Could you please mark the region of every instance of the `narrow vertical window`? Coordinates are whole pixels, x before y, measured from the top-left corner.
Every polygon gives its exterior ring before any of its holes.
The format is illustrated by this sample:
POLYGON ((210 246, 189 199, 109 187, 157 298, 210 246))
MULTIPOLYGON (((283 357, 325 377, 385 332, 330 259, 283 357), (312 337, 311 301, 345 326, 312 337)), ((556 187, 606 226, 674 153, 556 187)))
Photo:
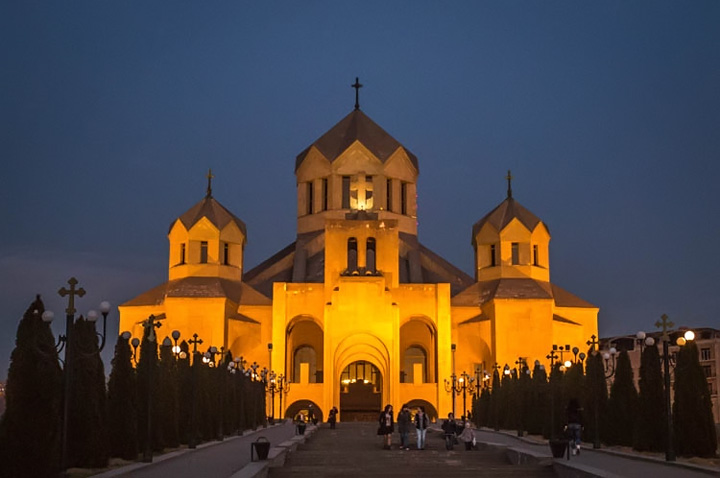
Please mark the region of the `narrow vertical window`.
POLYGON ((392 179, 388 178, 386 181, 386 210, 392 212, 393 208, 392 196, 393 192, 392 183, 392 179))
POLYGON ((341 205, 342 209, 350 209, 350 186, 351 180, 350 176, 342 176, 342 203, 341 205))
POLYGON ((376 271, 376 240, 373 238, 368 238, 366 244, 366 269, 374 274, 376 271))
POLYGON ((401 186, 401 214, 406 215, 407 215, 408 208, 407 199, 407 183, 402 181, 401 186))
POLYGON ((208 242, 206 241, 201 241, 200 258, 200 263, 207 263, 208 261, 208 242))
POLYGON ((224 243, 223 260, 223 264, 225 265, 229 265, 229 245, 228 243, 224 243))
POLYGON ((534 266, 538 266, 539 265, 538 254, 538 245, 533 245, 533 264, 534 266))
POLYGON ((321 186, 322 188, 322 199, 321 210, 324 211, 328 210, 328 179, 323 177, 321 186))
POLYGON ((366 175, 365 180, 365 198, 364 209, 369 210, 373 209, 373 175, 366 175))
POLYGON ((179 264, 185 264, 186 260, 186 244, 184 243, 183 242, 180 246, 180 259, 179 264))
POLYGON ((497 264, 496 263, 496 246, 497 245, 494 244, 490 245, 490 266, 494 268, 497 264))
POLYGON ((351 272, 357 270, 357 238, 348 238, 347 255, 347 269, 351 272))
POLYGON ((311 181, 307 183, 307 206, 306 213, 308 214, 312 214, 313 212, 313 198, 314 200, 313 193, 313 182, 311 181))
POLYGON ((519 243, 514 242, 511 245, 512 259, 511 257, 512 263, 512 265, 519 265, 519 243))

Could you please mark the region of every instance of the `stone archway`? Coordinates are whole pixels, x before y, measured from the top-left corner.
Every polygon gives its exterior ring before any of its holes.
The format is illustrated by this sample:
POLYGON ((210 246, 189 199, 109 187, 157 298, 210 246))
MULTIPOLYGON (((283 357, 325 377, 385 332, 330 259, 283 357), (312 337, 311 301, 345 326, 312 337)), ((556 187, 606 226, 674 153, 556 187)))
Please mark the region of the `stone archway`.
POLYGON ((360 360, 349 364, 340 374, 340 415, 342 421, 375 421, 382 406, 382 393, 383 377, 375 365, 367 361, 360 360))
POLYGON ((307 417, 314 416, 319 422, 323 422, 323 411, 317 404, 310 400, 297 400, 289 405, 284 413, 284 417, 293 419, 301 412, 307 417))

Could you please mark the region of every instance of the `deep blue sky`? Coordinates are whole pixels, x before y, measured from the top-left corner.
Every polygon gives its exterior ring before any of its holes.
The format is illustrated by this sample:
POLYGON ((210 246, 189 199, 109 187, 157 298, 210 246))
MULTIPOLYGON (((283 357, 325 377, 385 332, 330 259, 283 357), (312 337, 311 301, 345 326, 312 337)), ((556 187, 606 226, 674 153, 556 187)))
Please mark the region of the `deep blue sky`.
MULTIPOLYGON (((172 221, 204 196, 208 167, 215 171, 214 196, 248 224, 247 264, 251 267, 294 240, 296 201, 293 169, 296 155, 353 109, 354 97, 350 84, 360 76, 362 110, 419 157, 419 240, 467 272, 472 273, 471 225, 505 198, 505 171, 512 168, 514 197, 548 224, 551 232, 551 281, 600 306, 600 335, 623 334, 651 328, 662 312, 681 325, 719 327, 720 231, 720 1, 643 2, 419 2, 249 2, 31 2, 0 2, 0 222, 0 379, 5 377, 18 320, 37 292, 60 318, 65 306, 56 292, 74 274, 89 294, 78 303, 83 313, 105 298, 116 306, 167 278, 167 230, 172 221)), ((117 333, 117 311, 111 313, 110 332, 117 333)))

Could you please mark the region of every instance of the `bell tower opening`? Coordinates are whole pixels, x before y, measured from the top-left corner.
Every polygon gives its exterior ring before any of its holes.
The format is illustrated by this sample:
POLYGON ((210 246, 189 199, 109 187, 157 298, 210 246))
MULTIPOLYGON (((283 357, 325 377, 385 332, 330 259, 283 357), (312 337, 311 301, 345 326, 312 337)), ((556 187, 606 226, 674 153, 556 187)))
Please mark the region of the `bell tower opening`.
POLYGON ((340 409, 342 421, 376 421, 382 405, 382 377, 380 371, 372 363, 365 361, 356 361, 347 366, 340 375, 340 409))

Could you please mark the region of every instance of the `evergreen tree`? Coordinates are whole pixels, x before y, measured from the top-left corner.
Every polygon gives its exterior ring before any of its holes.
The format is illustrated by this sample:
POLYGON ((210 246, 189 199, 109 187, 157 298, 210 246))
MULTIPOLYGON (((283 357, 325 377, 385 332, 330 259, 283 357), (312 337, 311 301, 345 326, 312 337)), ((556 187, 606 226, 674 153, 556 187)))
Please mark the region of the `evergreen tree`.
POLYGON ((158 411, 159 415, 158 426, 160 427, 163 440, 163 446, 171 448, 175 448, 179 446, 179 387, 176 358, 172 351, 172 343, 167 336, 160 348, 160 372, 157 378, 158 386, 158 411))
POLYGON ((62 405, 62 372, 60 368, 54 338, 49 326, 40 319, 45 308, 39 294, 25 313, 18 326, 15 348, 12 353, 6 386, 6 409, 0 420, 0 476, 9 478, 32 477, 42 478, 53 476, 59 471, 62 405))
POLYGON ((580 405, 581 426, 587 421, 584 407, 585 391, 585 376, 582 362, 576 362, 564 372, 562 383, 562 390, 559 411, 559 425, 561 429, 569 422, 568 417, 568 406, 573 399, 580 405))
POLYGON ((608 403, 607 426, 606 438, 609 445, 617 445, 632 446, 635 424, 637 416, 637 392, 635 388, 631 363, 627 351, 621 350, 617 358, 615 374, 611 387, 610 396, 608 403))
POLYGON ((634 448, 641 451, 653 451, 658 452, 665 450, 667 433, 665 403, 663 389, 663 380, 660 355, 657 346, 647 346, 642 353, 639 380, 638 417, 635 430, 634 448))
POLYGON ((492 386, 490 402, 490 425, 495 431, 499 431, 501 424, 500 412, 501 404, 500 406, 501 398, 501 383, 499 373, 497 368, 494 368, 492 382, 492 386))
POLYGON ((673 415, 676 450, 679 455, 684 456, 714 457, 717 449, 717 436, 714 424, 710 391, 704 372, 699 362, 697 346, 693 340, 689 342, 678 351, 675 372, 673 415))
POLYGON ((585 415, 585 435, 588 440, 595 440, 597 435, 598 442, 602 440, 604 428, 603 423, 606 416, 607 400, 608 395, 603 358, 599 352, 594 353, 590 352, 586 360, 586 394, 584 403, 585 415))
POLYGON ((158 379, 159 375, 158 358, 158 347, 156 334, 154 328, 145 324, 140 348, 140 356, 137 366, 138 440, 140 451, 145 451, 148 438, 148 420, 151 420, 151 448, 154 452, 163 450, 162 429, 159 420, 159 406, 158 379))
POLYGON ((491 416, 491 394, 490 389, 486 387, 482 389, 478 403, 478 415, 476 419, 478 426, 487 427, 492 427, 491 416))
POLYGON ((549 409, 547 375, 544 367, 538 361, 535 365, 530 386, 530 403, 528 417, 528 433, 538 435, 543 433, 543 425, 549 409))
POLYGON ((191 359, 187 342, 183 340, 180 344, 180 356, 177 363, 177 369, 179 385, 178 396, 178 403, 179 407, 178 416, 179 417, 178 430, 180 442, 188 445, 190 436, 191 412, 191 404, 192 380, 190 364, 191 359))
POLYGON ((109 455, 106 438, 106 414, 107 410, 104 365, 102 361, 94 322, 88 321, 81 316, 73 325, 72 338, 69 350, 69 365, 72 369, 72 377, 70 401, 68 434, 69 466, 88 468, 101 468, 107 466, 109 455))
POLYGON ((547 424, 547 436, 550 438, 558 438, 562 435, 561 432, 565 419, 564 417, 565 403, 563 403, 563 374, 560 363, 555 363, 550 375, 549 380, 550 406, 549 420, 547 424))
POLYGON ((112 361, 112 369, 108 383, 108 411, 107 415, 109 455, 129 460, 136 460, 138 451, 137 436, 137 424, 135 371, 131 362, 131 351, 128 337, 118 336, 112 361))

